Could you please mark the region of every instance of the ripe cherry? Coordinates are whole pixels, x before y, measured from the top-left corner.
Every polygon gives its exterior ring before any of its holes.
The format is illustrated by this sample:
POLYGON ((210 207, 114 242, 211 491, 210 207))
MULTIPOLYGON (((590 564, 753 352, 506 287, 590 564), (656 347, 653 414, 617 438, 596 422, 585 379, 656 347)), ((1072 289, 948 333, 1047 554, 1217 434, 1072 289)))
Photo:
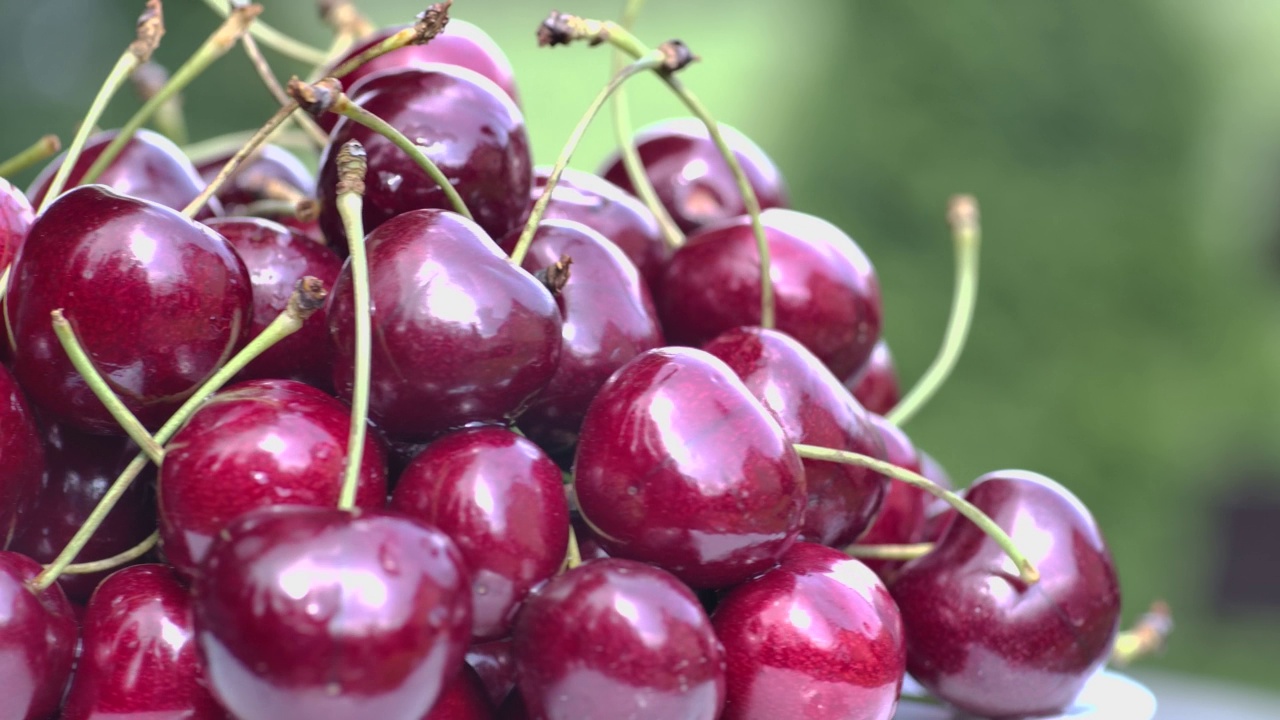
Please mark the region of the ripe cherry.
MULTIPOLYGON (((228 215, 236 216, 245 214, 248 205, 262 200, 273 199, 273 185, 284 191, 310 192, 315 184, 314 174, 292 153, 276 145, 265 144, 246 160, 238 168, 215 193, 228 215)), ((212 182, 235 153, 231 150, 205 159, 196 168, 205 183, 212 182)))
POLYGON ((899 383, 891 354, 887 344, 883 338, 876 343, 868 360, 862 368, 846 379, 845 385, 869 412, 886 416, 900 400, 899 383))
POLYGON ((46 462, 34 416, 20 387, 7 369, 0 364, 0 458, 4 458, 0 465, 0 549, 7 549, 11 541, 27 522, 40 494, 46 462))
POLYGON ((0 718, 7 720, 43 720, 54 716, 58 711, 72 668, 78 633, 75 615, 62 590, 56 584, 36 593, 27 584, 41 572, 41 565, 26 556, 14 552, 0 551, 0 673, 4 686, 3 702, 0 706, 0 718))

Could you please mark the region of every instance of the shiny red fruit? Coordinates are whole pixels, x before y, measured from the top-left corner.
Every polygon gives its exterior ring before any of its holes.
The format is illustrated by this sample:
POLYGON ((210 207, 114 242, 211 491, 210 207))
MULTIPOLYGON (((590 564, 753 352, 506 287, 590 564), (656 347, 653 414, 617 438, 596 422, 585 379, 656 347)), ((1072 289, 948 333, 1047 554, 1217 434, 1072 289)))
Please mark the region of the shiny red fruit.
POLYGON ((78 633, 74 612, 61 589, 56 584, 39 593, 33 592, 27 585, 42 569, 41 565, 21 554, 0 550, 0 679, 4 679, 0 705, 0 720, 45 720, 57 714, 72 668, 78 633))
MULTIPOLYGON (((266 144, 249 156, 217 191, 214 196, 221 201, 227 214, 233 216, 244 215, 251 204, 262 200, 277 199, 278 191, 309 193, 315 186, 315 176, 296 155, 276 145, 266 144)), ((212 182, 236 152, 229 151, 203 159, 196 168, 205 184, 212 182)))
POLYGON ((883 338, 876 343, 868 360, 860 370, 846 379, 845 385, 868 411, 881 415, 886 415, 897 405, 900 398, 899 384, 892 357, 887 344, 883 338))
MULTIPOLYGON (((858 540, 858 544, 873 545, 913 544, 924 541, 925 511, 933 496, 920 489, 906 483, 894 481, 890 485, 881 510, 870 527, 858 540)), ((904 431, 880 415, 872 414, 868 418, 884 443, 887 461, 903 469, 917 473, 922 473, 922 457, 904 431)), ((875 571, 887 583, 904 563, 900 561, 878 560, 868 559, 863 562, 875 571)))
POLYGON ((46 461, 34 416, 17 382, 4 366, 0 364, 0 456, 3 460, 0 464, 0 550, 8 549, 10 543, 27 522, 40 494, 42 480, 46 467, 46 461))

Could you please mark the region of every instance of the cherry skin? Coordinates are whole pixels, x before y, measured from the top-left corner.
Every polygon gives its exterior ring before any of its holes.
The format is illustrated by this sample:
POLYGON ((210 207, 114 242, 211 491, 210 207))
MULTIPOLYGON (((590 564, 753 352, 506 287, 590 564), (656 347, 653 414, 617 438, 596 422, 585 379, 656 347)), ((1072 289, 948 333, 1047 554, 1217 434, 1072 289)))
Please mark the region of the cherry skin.
MULTIPOLYGON (((857 540, 857 544, 870 545, 914 544, 924 541, 925 509, 932 497, 924 491, 902 482, 892 482, 879 513, 868 530, 857 540)), ((879 434, 885 449, 885 459, 894 465, 912 472, 922 473, 922 457, 904 431, 877 414, 870 414, 868 419, 879 434)), ((888 583, 904 563, 898 561, 875 560, 869 559, 862 561, 888 583)))
MULTIPOLYGON (((154 202, 174 210, 182 210, 205 189, 206 184, 192 163, 172 141, 160 134, 140 128, 94 182, 109 187, 120 194, 154 202)), ((74 188, 118 132, 110 129, 90 137, 67 180, 66 188, 74 188)), ((36 206, 40 205, 66 154, 62 153, 41 171, 28 190, 28 195, 36 206)), ((212 198, 196 217, 203 218, 222 215, 223 209, 218 199, 212 198)))
POLYGON ((778 567, 726 593, 711 619, 728 657, 728 693, 723 720, 794 718, 798 720, 887 720, 893 716, 905 672, 906 660, 903 619, 887 589, 866 566, 833 548, 798 542, 782 558, 778 567))
MULTIPOLYGON (((572 452, 584 414, 592 398, 612 373, 641 352, 665 344, 648 289, 634 266, 621 251, 593 229, 575 222, 550 220, 540 223, 522 267, 531 272, 547 269, 564 257, 572 259, 568 281, 555 297, 562 317, 562 346, 557 370, 545 388, 521 416, 520 425, 525 434, 553 454, 572 452)), ((506 249, 513 249, 519 234, 514 231, 503 244, 506 249)))
POLYGON ((83 649, 73 678, 61 720, 92 720, 103 718, 179 717, 191 720, 224 720, 227 716, 205 687, 192 624, 191 595, 171 568, 164 565, 150 564, 129 567, 114 573, 97 589, 84 615, 83 649))
POLYGON ((581 513, 609 555, 649 562, 664 568, 694 588, 730 587, 768 568, 794 542, 802 524, 806 493, 803 467, 779 423, 722 361, 703 351, 686 348, 660 348, 639 355, 613 375, 592 402, 582 426, 575 463, 575 487, 581 513))
MULTIPOLYGON (((286 190, 309 193, 315 184, 315 176, 296 155, 276 145, 268 144, 262 146, 240 165, 215 194, 229 215, 244 215, 248 205, 262 200, 275 199, 272 194, 272 185, 277 184, 286 190)), ((204 159, 196 168, 205 184, 212 182, 219 174, 225 165, 234 155, 236 151, 229 151, 204 159)))
MULTIPOLYGON (((878 281, 870 262, 856 244, 838 228, 819 218, 790 210, 772 209, 761 214, 771 254, 777 329, 795 338, 823 361, 837 377, 845 377, 861 368, 870 356, 881 330, 881 301, 878 281)), ((685 245, 676 251, 667 266, 656 304, 669 343, 700 346, 720 333, 739 326, 760 324, 760 274, 756 241, 747 217, 739 217, 689 237, 685 245)))
POLYGON ((853 375, 846 379, 845 385, 868 411, 881 415, 887 415, 900 400, 899 382, 888 345, 883 338, 876 343, 866 364, 853 375))
MULTIPOLYGON (((640 130, 635 137, 636 149, 659 199, 683 231, 693 232, 747 212, 735 179, 703 124, 694 118, 680 118, 661 121, 640 130)), ((736 129, 721 123, 720 130, 745 173, 762 209, 788 207, 786 187, 777 167, 757 145, 736 129)), ((636 192, 619 156, 615 155, 604 162, 600 175, 629 192, 636 192)))
MULTIPOLYGON (((930 497, 925 508, 925 520, 923 536, 923 542, 936 542, 948 526, 958 514, 947 502, 935 497, 930 497)), ((950 476, 937 460, 927 453, 921 451, 921 474, 928 479, 945 488, 950 489, 954 488, 954 484, 950 476)))
MULTIPOLYGON (((744 326, 722 334, 702 348, 725 362, 738 376, 757 399, 774 413, 791 441, 861 453, 884 460, 884 445, 864 410, 820 360, 793 339, 778 331, 744 326)), ((804 467, 808 498, 800 539, 820 544, 842 547, 852 542, 866 530, 879 511, 889 487, 889 478, 868 469, 828 462, 804 460, 804 467)))
POLYGON ((195 625, 210 687, 218 700, 239 720, 279 720, 283 718, 378 718, 414 720, 424 717, 461 667, 471 627, 471 607, 466 568, 456 547, 443 533, 407 518, 372 512, 358 513, 306 506, 278 506, 257 509, 236 518, 214 543, 193 588, 195 625))
POLYGON ((0 720, 44 720, 55 716, 60 706, 64 689, 71 673, 78 633, 74 611, 62 591, 56 584, 39 593, 32 592, 27 583, 39 574, 42 566, 25 555, 0 550, 0 675, 4 684, 3 701, 0 705, 0 720))
MULTIPOLYGON (((532 162, 523 116, 514 103, 492 81, 462 67, 438 64, 392 72, 368 78, 351 100, 387 122, 421 147, 453 185, 480 227, 496 239, 523 224, 529 210, 528 198, 532 182, 532 162)), ((316 194, 321 203, 320 225, 330 245, 343 253, 348 243, 336 206, 337 154, 344 143, 355 138, 365 147, 368 162, 362 216, 366 233, 406 211, 425 208, 453 209, 446 196, 406 153, 370 129, 343 117, 334 128, 321 162, 316 194)))
POLYGON ((970 485, 965 497, 1004 529, 1041 574, 1040 582, 1027 587, 1003 551, 971 522, 952 522, 931 553, 907 564, 890 586, 906 625, 909 672, 937 697, 969 713, 998 719, 1058 714, 1070 705, 1087 679, 1107 660, 1119 624, 1120 594, 1112 557, 1090 513, 1070 492, 1052 480, 1030 472, 1011 470, 987 474, 970 485))
MULTIPOLYGON (((512 265, 479 226, 449 211, 421 210, 401 214, 366 236, 371 292, 372 353, 369 415, 392 439, 425 441, 447 430, 473 423, 506 423, 512 421, 553 376, 561 351, 561 318, 551 293, 534 276, 512 265)), ((334 380, 341 397, 351 399, 354 368, 354 302, 349 263, 332 288, 328 313, 330 332, 337 348, 334 380)))
POLYGON ((14 347, 14 374, 34 403, 58 421, 103 434, 120 433, 117 424, 71 364, 53 332, 49 314, 61 307, 92 361, 124 404, 148 427, 157 427, 243 344, 251 317, 252 291, 247 269, 226 240, 211 230, 158 204, 120 195, 100 185, 78 187, 62 195, 36 221, 13 266, 12 281, 16 296, 3 304, 14 347))
MULTIPOLYGON (((349 435, 349 411, 341 402, 305 384, 284 380, 258 380, 240 383, 214 395, 169 442, 159 476, 160 534, 166 559, 187 579, 195 576, 216 535, 237 516, 253 508, 271 505, 335 506, 339 498, 349 435)), ((355 501, 360 508, 376 509, 385 506, 386 488, 385 453, 374 434, 367 434, 355 501)))
POLYGON ((490 700, 485 685, 476 671, 464 663, 461 669, 445 687, 439 698, 430 710, 421 720, 493 720, 496 713, 494 703, 490 700))
POLYGON ((512 643, 519 679, 518 689, 530 716, 539 720, 607 720, 612 718, 706 720, 717 718, 723 705, 725 656, 707 617, 692 592, 671 575, 649 565, 626 560, 610 559, 589 562, 554 578, 529 598, 518 615, 512 643))
POLYGON ((34 211, 27 197, 7 180, 0 177, 0 272, 9 265, 23 242, 34 219, 34 211))
MULTIPOLYGON (((298 281, 304 276, 315 276, 331 289, 341 270, 342 261, 335 252, 278 223, 263 218, 213 218, 205 224, 224 236, 245 264, 252 282, 253 314, 249 335, 256 336, 286 308, 298 281)), ((299 380, 326 390, 331 387, 334 349, 328 335, 324 308, 312 314, 299 330, 275 344, 254 360, 238 375, 237 379, 274 378, 299 380)))
POLYGON ((0 458, 4 458, 0 465, 0 549, 7 549, 15 536, 31 520, 30 516, 39 496, 46 462, 34 416, 16 380, 4 366, 0 364, 0 458))
POLYGON ((506 638, 520 603, 533 587, 555 574, 563 563, 568 544, 569 516, 560 470, 534 443, 504 428, 490 426, 464 429, 439 437, 414 458, 400 478, 389 508, 442 530, 456 543, 470 571, 473 608, 473 641, 506 638))
POLYGON ((511 648, 510 638, 472 645, 468 650, 465 657, 466 664, 474 670, 483 683, 493 707, 501 706, 504 700, 511 694, 516 684, 516 671, 511 648))

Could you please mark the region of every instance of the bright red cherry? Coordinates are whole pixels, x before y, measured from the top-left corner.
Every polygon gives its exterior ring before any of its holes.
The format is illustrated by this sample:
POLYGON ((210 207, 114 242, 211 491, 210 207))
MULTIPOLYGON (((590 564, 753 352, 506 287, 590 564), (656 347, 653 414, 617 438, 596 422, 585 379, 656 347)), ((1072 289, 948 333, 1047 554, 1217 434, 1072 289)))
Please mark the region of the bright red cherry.
POLYGON ((0 464, 0 549, 7 549, 11 541, 27 522, 40 493, 46 462, 34 416, 17 382, 4 366, 0 364, 0 456, 3 460, 0 464))
MULTIPOLYGON (((273 184, 287 192, 309 193, 315 187, 315 176, 296 155, 276 145, 266 143, 246 159, 218 190, 215 195, 221 202, 228 215, 244 215, 249 205, 262 200, 275 199, 273 184)), ((204 159, 197 167, 197 171, 206 184, 214 180, 227 162, 234 156, 235 151, 229 151, 204 159)))
POLYGON ((725 656, 705 614, 692 592, 671 575, 649 565, 625 560, 609 559, 588 562, 552 579, 528 599, 517 617, 513 645, 519 680, 518 688, 531 717, 541 720, 603 720, 607 718, 709 720, 717 718, 723 705, 725 656))
MULTIPOLYGON (((789 210, 773 209, 761 214, 771 254, 777 329, 790 335, 819 357, 837 377, 845 377, 861 368, 870 356, 881 330, 881 302, 879 285, 871 263, 852 239, 830 223, 813 216, 789 210)), ((760 276, 756 241, 747 217, 739 217, 689 237, 687 243, 676 251, 668 264, 656 303, 669 343, 700 346, 722 332, 739 326, 760 324, 760 276)))
POLYGON ((799 542, 782 557, 780 566, 731 590, 721 600, 711 620, 728 658, 728 693, 723 720, 775 720, 781 718, 861 720, 889 720, 893 715, 905 673, 906 651, 902 617, 887 589, 865 565, 832 548, 799 542))
POLYGON ((909 672, 936 696, 966 712, 986 717, 1030 717, 1060 713, 1071 704, 1086 680, 1107 660, 1117 630, 1120 608, 1119 587, 1111 555, 1090 513, 1076 497, 1056 482, 1035 473, 1013 470, 987 474, 973 483, 964 496, 1008 532, 1017 546, 1039 570, 1042 579, 1028 587, 1003 551, 972 523, 957 519, 944 533, 933 552, 906 565, 890 586, 906 625, 909 672))
POLYGON ((39 593, 33 592, 27 583, 40 573, 42 566, 31 559, 15 552, 0 551, 0 676, 3 680, 3 700, 0 704, 0 720, 44 720, 56 715, 72 668, 78 633, 74 612, 62 591, 56 584, 39 593))
POLYGON ((876 343, 868 360, 862 368, 846 379, 845 385, 868 411, 881 415, 887 415, 900 400, 899 384, 891 353, 883 338, 876 343))
POLYGON ((718 588, 732 586, 772 566, 793 542, 801 527, 806 496, 803 466, 773 414, 760 403, 722 361, 703 351, 686 348, 661 348, 642 353, 614 374, 593 400, 582 426, 575 463, 575 486, 582 517, 594 530, 608 554, 657 564, 695 588, 718 588))
POLYGON ((476 671, 464 662, 461 669, 445 687, 439 698, 429 712, 420 720, 493 720, 496 713, 495 705, 489 698, 485 685, 476 671))
MULTIPOLYGON (((902 482, 892 482, 880 511, 869 528, 858 540, 858 544, 870 545, 889 544, 911 544, 924 542, 925 510, 933 496, 920 489, 902 482)), ((877 414, 870 414, 868 418, 884 443, 886 461, 917 474, 922 472, 922 457, 904 431, 877 414)), ((862 561, 888 583, 903 564, 899 561, 869 560, 862 561)))

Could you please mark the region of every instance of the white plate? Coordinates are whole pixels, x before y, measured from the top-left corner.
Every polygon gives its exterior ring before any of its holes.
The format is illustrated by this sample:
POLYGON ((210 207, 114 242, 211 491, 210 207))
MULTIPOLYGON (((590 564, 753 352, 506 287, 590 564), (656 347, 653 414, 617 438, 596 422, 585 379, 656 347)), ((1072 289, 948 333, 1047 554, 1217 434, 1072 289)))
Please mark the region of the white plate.
MULTIPOLYGON (((1146 687, 1123 675, 1104 670, 1096 674, 1086 683, 1073 707, 1064 714, 1038 720, 1153 720, 1156 712, 1156 698, 1146 687)), ((954 720, 968 717, 949 708, 934 706, 903 700, 893 720, 954 720)), ((904 684, 904 692, 922 695, 923 689, 908 675, 904 684)))

